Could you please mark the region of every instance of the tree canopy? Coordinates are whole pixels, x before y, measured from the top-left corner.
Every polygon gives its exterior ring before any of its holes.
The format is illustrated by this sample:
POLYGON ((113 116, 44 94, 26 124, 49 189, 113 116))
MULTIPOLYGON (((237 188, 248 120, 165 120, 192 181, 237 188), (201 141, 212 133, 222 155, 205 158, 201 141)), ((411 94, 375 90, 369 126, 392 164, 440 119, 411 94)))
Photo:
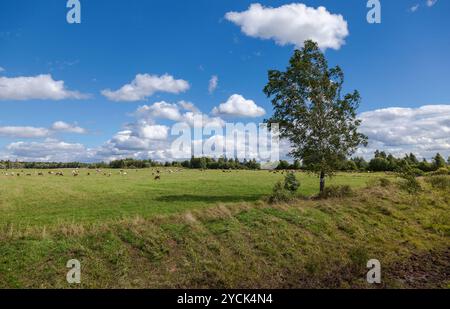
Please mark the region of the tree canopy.
POLYGON ((329 68, 326 58, 316 42, 306 41, 303 48, 295 51, 285 72, 274 70, 268 72, 268 83, 264 89, 264 93, 271 99, 275 114, 267 121, 270 128, 272 123, 278 123, 280 128, 280 137, 289 139, 293 147, 290 155, 303 161, 307 169, 320 175, 320 191, 324 189, 326 176, 332 176, 341 161, 352 155, 358 146, 367 144, 367 137, 357 131, 361 121, 356 118, 356 112, 361 99, 358 91, 342 95, 342 89, 344 81, 344 74, 340 67, 329 68))

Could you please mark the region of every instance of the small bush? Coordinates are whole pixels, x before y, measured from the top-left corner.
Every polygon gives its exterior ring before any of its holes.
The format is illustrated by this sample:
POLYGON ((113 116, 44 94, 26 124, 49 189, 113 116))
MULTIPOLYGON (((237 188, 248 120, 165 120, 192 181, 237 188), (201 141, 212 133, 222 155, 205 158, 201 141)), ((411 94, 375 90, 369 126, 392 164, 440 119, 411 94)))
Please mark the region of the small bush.
POLYGON ((389 187, 393 184, 392 183, 389 179, 385 178, 380 178, 379 180, 381 187, 389 187))
POLYGON ((420 169, 416 168, 412 168, 411 171, 412 174, 416 177, 420 177, 425 175, 425 172, 420 169))
POLYGON ((420 184, 416 177, 415 169, 411 168, 411 167, 407 165, 398 170, 398 175, 405 180, 400 185, 401 188, 411 194, 417 194, 422 189, 420 184))
POLYGON ((432 175, 441 176, 450 175, 448 168, 442 167, 432 173, 432 175))
POLYGON ((450 189, 450 177, 446 176, 432 176, 427 178, 427 182, 430 183, 433 188, 442 190, 446 190, 450 189))
POLYGON ((323 192, 320 195, 321 198, 337 198, 348 197, 353 195, 353 191, 349 185, 333 186, 333 185, 325 188, 323 192))
POLYGON ((411 194, 417 194, 422 189, 420 184, 416 178, 412 175, 404 175, 401 177, 405 180, 401 183, 401 188, 411 194))
POLYGON ((294 173, 288 173, 285 177, 284 184, 284 188, 289 191, 293 193, 297 192, 297 191, 300 186, 300 184, 296 177, 294 173))
POLYGON ((288 202, 288 201, 292 200, 293 196, 291 192, 289 190, 285 189, 285 185, 280 181, 275 184, 272 193, 269 197, 269 202, 272 203, 288 202))
POLYGON ((293 199, 300 185, 299 181, 298 181, 293 173, 288 173, 285 177, 284 182, 280 182, 276 183, 273 189, 272 194, 269 198, 269 202, 272 203, 287 202, 293 199))

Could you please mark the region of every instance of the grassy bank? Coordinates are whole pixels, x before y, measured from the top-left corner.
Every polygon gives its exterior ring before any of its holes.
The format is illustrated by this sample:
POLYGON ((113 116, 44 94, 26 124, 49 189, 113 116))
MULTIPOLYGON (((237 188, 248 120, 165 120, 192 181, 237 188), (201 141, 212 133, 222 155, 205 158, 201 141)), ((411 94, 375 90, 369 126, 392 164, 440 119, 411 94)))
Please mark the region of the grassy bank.
POLYGON ((365 281, 367 259, 379 259, 382 266, 382 287, 448 287, 450 219, 449 191, 432 189, 424 183, 425 189, 417 196, 411 196, 398 189, 396 185, 385 187, 375 185, 358 189, 354 197, 325 200, 302 200, 286 205, 268 205, 263 202, 222 203, 219 199, 213 207, 187 209, 176 213, 155 214, 147 218, 137 214, 124 219, 92 223, 55 224, 47 226, 32 225, 22 229, 15 229, 12 224, 3 227, 0 243, 0 287, 51 287, 70 288, 65 280, 66 262, 74 257, 82 263, 82 283, 75 287, 180 288, 230 288, 369 287, 365 281))

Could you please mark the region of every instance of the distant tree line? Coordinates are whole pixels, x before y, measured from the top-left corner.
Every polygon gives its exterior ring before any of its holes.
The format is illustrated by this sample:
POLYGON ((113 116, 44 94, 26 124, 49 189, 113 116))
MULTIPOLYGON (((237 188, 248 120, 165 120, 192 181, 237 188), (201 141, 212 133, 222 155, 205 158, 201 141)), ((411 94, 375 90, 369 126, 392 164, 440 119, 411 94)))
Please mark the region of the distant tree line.
POLYGON ((0 161, 0 169, 53 169, 76 168, 89 168, 93 169, 102 168, 125 169, 136 169, 154 167, 180 167, 196 169, 249 169, 256 170, 261 168, 261 165, 255 159, 239 161, 238 159, 217 158, 202 157, 200 158, 193 157, 189 160, 181 161, 160 162, 149 159, 147 160, 140 160, 129 158, 117 160, 114 160, 108 163, 104 162, 94 163, 68 162, 67 163, 57 162, 23 162, 6 160, 8 161, 0 161))
MULTIPOLYGON (((450 164, 450 156, 447 161, 438 153, 432 158, 431 162, 429 162, 425 159, 420 160, 412 153, 406 155, 402 158, 397 158, 390 154, 386 154, 386 152, 377 150, 374 154, 374 157, 368 161, 361 157, 356 157, 349 159, 343 159, 338 164, 338 171, 361 171, 384 172, 394 172, 406 166, 410 167, 418 172, 433 172, 450 164)), ((301 163, 297 160, 292 164, 287 161, 283 160, 278 163, 277 169, 281 170, 285 170, 289 169, 293 170, 302 169, 308 170, 306 165, 301 163)))
MULTIPOLYGON (((136 169, 154 167, 180 167, 194 169, 220 169, 224 170, 237 169, 242 169, 257 170, 261 169, 261 164, 254 159, 241 161, 237 159, 199 157, 201 158, 192 157, 190 160, 180 161, 161 162, 152 160, 140 160, 129 158, 112 161, 108 163, 104 162, 94 163, 68 162, 67 163, 57 162, 36 162, 0 161, 0 169, 53 169, 76 168, 89 168, 93 169, 102 168, 125 169, 136 169)), ((377 150, 371 160, 367 161, 361 157, 356 157, 349 159, 341 159, 337 166, 339 171, 351 171, 394 172, 402 168, 406 165, 418 171, 427 172, 432 172, 437 170, 450 164, 450 156, 447 161, 438 153, 434 156, 430 162, 425 159, 420 160, 412 153, 409 154, 402 158, 397 158, 390 154, 386 154, 386 152, 377 150)), ((308 170, 308 166, 296 159, 292 164, 285 160, 281 160, 276 168, 279 170, 308 170)))
POLYGON ((168 161, 164 163, 150 160, 146 160, 124 159, 112 161, 109 164, 108 168, 143 168, 160 166, 169 167, 179 167, 195 169, 260 169, 261 165, 255 159, 239 161, 237 158, 233 159, 221 158, 223 157, 217 159, 208 157, 201 157, 197 158, 193 156, 190 160, 180 161, 168 161))
POLYGON ((76 162, 64 162, 66 163, 58 162, 27 162, 13 161, 8 160, 4 161, 0 161, 0 169, 56 169, 61 168, 59 169, 66 168, 86 168, 92 165, 91 164, 76 162))

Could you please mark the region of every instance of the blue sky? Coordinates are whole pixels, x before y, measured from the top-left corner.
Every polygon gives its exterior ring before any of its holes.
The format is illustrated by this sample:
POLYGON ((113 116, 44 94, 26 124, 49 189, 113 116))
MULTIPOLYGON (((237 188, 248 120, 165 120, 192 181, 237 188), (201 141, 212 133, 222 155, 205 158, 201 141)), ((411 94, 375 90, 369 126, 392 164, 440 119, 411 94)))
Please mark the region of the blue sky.
MULTIPOLYGON (((63 99, 33 93, 25 98, 16 94, 2 95, 0 86, 0 155, 12 159, 39 160, 103 159, 98 150, 121 131, 136 129, 136 110, 141 106, 163 101, 174 105, 181 100, 195 104, 196 108, 210 117, 220 117, 228 121, 259 122, 272 113, 270 102, 261 91, 267 80, 267 69, 284 69, 295 47, 289 43, 283 46, 271 40, 245 34, 239 23, 225 17, 227 12, 245 12, 255 1, 195 0, 159 1, 81 0, 82 24, 68 24, 66 20, 66 1, 40 0, 7 0, 0 3, 0 80, 5 84, 19 77, 33 78, 42 74, 51 75, 50 83, 64 80, 63 99), (188 82, 188 88, 181 85, 175 90, 154 91, 133 101, 112 100, 101 93, 107 88, 113 92, 132 82, 138 74, 160 77, 166 74, 175 80, 188 82), (255 113, 249 118, 244 115, 212 113, 214 108, 228 101, 233 94, 240 95, 239 99, 265 110, 267 114, 255 113), (49 130, 20 134, 15 131, 25 127, 49 130), (209 92, 208 86, 212 76, 218 76, 217 88, 209 92), (52 146, 60 149, 53 153, 52 146)), ((339 65, 344 69, 346 90, 359 89, 363 99, 360 110, 367 124, 365 129, 374 142, 364 153, 369 153, 376 147, 384 147, 396 154, 412 151, 425 158, 438 151, 448 156, 450 152, 449 73, 450 65, 450 2, 420 0, 382 1, 382 24, 369 24, 366 20, 366 0, 332 1, 258 1, 265 7, 279 8, 292 3, 302 3, 313 10, 322 5, 333 16, 341 15, 348 28, 348 35, 344 36, 345 43, 338 47, 325 49, 330 65, 339 65), (403 134, 394 136, 400 132, 415 132, 407 142, 403 134), (374 119, 384 125, 374 128, 370 122, 374 119), (439 134, 426 135, 429 130, 439 134)), ((106 159, 140 152, 140 156, 150 156, 158 150, 159 139, 146 149, 114 145, 111 154, 101 151, 106 159)), ((162 117, 149 121, 152 125, 170 125, 171 119, 162 117)), ((326 27, 316 23, 310 27, 326 27)), ((276 32, 283 37, 282 28, 276 32)))

